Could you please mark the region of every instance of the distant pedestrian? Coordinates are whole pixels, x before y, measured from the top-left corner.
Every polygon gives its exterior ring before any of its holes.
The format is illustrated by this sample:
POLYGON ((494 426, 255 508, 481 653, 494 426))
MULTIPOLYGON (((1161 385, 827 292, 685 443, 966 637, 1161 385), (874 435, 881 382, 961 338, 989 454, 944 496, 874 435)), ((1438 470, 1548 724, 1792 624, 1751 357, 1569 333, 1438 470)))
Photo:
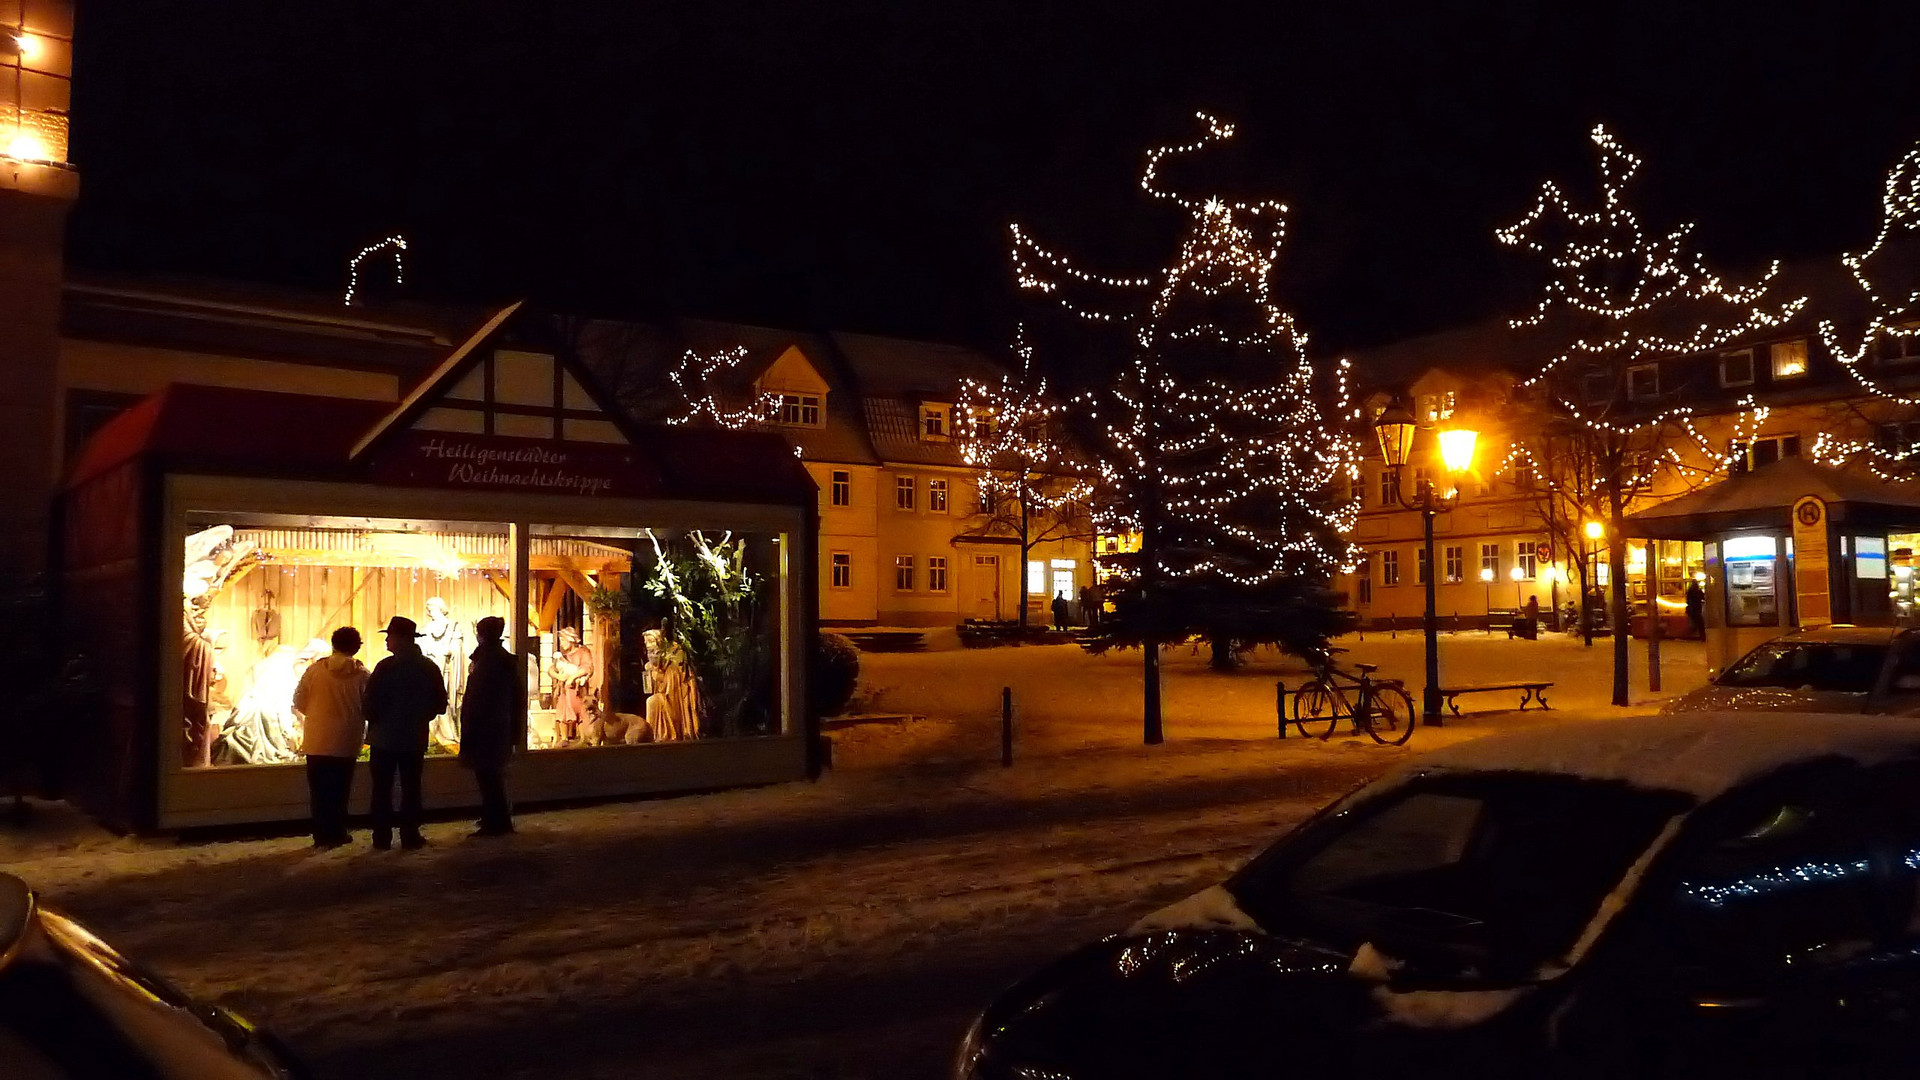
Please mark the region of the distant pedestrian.
POLYGON ((426 845, 421 832, 421 778, 431 722, 448 708, 447 696, 438 666, 419 647, 417 625, 409 618, 394 616, 384 630, 389 656, 376 665, 368 680, 365 700, 371 775, 373 786, 371 809, 374 848, 384 850, 391 847, 394 822, 393 789, 396 778, 401 789, 398 822, 403 848, 413 849, 426 845))
POLYGON ((1056 629, 1065 629, 1070 620, 1070 605, 1063 591, 1058 591, 1051 604, 1053 620, 1056 629))
POLYGON ((360 634, 354 627, 340 627, 331 634, 332 653, 308 666, 293 691, 292 706, 302 717, 302 747, 310 796, 313 845, 326 849, 349 843, 352 838, 345 824, 355 764, 367 733, 364 700, 370 673, 355 656, 363 644, 360 634))
POLYGON ((1698 580, 1689 581, 1685 593, 1685 611, 1689 626, 1689 636, 1693 638, 1704 639, 1705 625, 1704 609, 1705 593, 1698 580))
POLYGON ((475 623, 476 646, 470 656, 466 687, 460 708, 461 740, 457 757, 473 773, 482 806, 475 837, 501 836, 513 832, 510 804, 505 790, 505 772, 515 745, 519 695, 525 685, 512 654, 503 647, 504 620, 490 615, 475 623))
POLYGON ((1090 628, 1098 625, 1100 613, 1100 602, 1097 587, 1091 584, 1081 588, 1079 594, 1082 622, 1090 628))

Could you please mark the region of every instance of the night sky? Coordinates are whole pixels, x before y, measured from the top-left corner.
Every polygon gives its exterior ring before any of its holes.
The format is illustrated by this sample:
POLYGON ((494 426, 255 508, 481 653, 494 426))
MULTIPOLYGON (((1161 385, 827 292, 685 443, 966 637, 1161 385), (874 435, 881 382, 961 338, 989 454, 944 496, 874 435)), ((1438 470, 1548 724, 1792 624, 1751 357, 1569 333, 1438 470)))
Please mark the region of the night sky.
POLYGON ((1003 345, 1021 309, 1006 265, 1006 223, 1021 220, 1046 242, 1111 272, 1141 272, 1166 260, 1179 219, 1137 191, 1146 148, 1193 137, 1200 107, 1238 123, 1236 146, 1175 177, 1181 188, 1271 192, 1294 208, 1280 294, 1322 346, 1360 346, 1529 304, 1537 267, 1493 242, 1491 230, 1523 213, 1546 176, 1591 183, 1590 125, 1604 120, 1647 160, 1641 191, 1649 224, 1699 220, 1701 243, 1719 267, 1862 247, 1876 226, 1883 172, 1920 134, 1920 3, 1705 2, 1267 3, 1004 0, 727 3, 266 0, 80 0, 72 156, 84 178, 70 258, 90 271, 236 278, 339 291, 351 252, 395 229, 410 237, 409 293, 478 303, 528 295, 573 312, 648 317, 679 314, 1003 345))

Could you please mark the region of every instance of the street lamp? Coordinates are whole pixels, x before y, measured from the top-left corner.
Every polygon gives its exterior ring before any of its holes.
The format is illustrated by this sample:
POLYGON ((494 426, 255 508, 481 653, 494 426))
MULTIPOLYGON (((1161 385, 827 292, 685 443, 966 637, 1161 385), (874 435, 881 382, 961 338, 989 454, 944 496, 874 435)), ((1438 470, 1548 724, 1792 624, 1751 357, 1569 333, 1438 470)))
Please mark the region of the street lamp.
POLYGON ((1585 537, 1594 545, 1586 551, 1587 586, 1581 600, 1583 645, 1590 648, 1593 643, 1594 615, 1592 607, 1592 599, 1599 586, 1597 561, 1598 543, 1605 538, 1606 526, 1596 520, 1588 520, 1584 526, 1585 537))
POLYGON ((1489 614, 1486 633, 1491 634, 1492 623, 1491 616, 1491 585, 1495 576, 1494 572, 1491 568, 1483 567, 1479 572, 1479 577, 1483 584, 1485 592, 1485 606, 1489 614))
POLYGON ((1423 718, 1427 724, 1442 726, 1437 641, 1436 584, 1438 567, 1434 547, 1434 517, 1452 510, 1459 494, 1452 479, 1470 469, 1478 432, 1464 428, 1451 428, 1437 432, 1438 449, 1449 480, 1442 494, 1429 479, 1421 479, 1411 500, 1399 480, 1412 453, 1417 421, 1406 405, 1397 398, 1380 413, 1373 424, 1385 464, 1393 478, 1392 488, 1394 499, 1401 507, 1421 513, 1426 571, 1424 620, 1425 658, 1425 684, 1423 694, 1423 718))
POLYGON ((1518 564, 1511 568, 1509 573, 1510 579, 1514 582, 1516 590, 1516 612, 1522 605, 1521 594, 1522 590, 1523 570, 1518 564))

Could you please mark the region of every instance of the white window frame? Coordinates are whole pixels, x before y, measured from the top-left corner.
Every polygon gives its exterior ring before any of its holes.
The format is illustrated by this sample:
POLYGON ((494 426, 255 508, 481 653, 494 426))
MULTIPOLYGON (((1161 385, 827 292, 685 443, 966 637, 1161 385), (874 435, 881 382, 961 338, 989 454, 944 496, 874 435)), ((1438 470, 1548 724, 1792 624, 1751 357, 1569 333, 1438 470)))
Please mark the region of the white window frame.
POLYGON ((1381 552, 1381 563, 1382 579, 1381 583, 1383 587, 1397 587, 1399 583, 1399 563, 1398 552, 1390 550, 1381 552))
POLYGON ((779 397, 781 404, 780 423, 786 426, 813 427, 822 426, 822 401, 820 395, 783 393, 779 397))
POLYGON ((1500 545, 1496 542, 1489 543, 1483 542, 1480 546, 1480 570, 1492 570, 1493 579, 1497 581, 1500 577, 1501 567, 1500 545))
POLYGON ((897 511, 912 512, 917 509, 917 479, 912 476, 896 476, 895 493, 895 505, 897 511))
POLYGON ((894 567, 895 571, 895 580, 894 587, 896 592, 913 592, 916 575, 916 558, 911 555, 896 555, 894 567))
POLYGON ((830 555, 830 587, 838 589, 851 589, 853 585, 852 564, 852 553, 847 551, 832 551, 830 555))
POLYGON ((945 441, 951 437, 951 414, 948 406, 937 404, 923 404, 920 411, 920 430, 922 440, 945 441))
POLYGON ((1427 551, 1424 546, 1415 550, 1416 558, 1416 584, 1423 585, 1427 584, 1428 577, 1431 572, 1427 551))
POLYGON ((949 498, 949 483, 947 479, 935 477, 929 479, 927 488, 928 500, 928 512, 933 513, 944 514, 948 512, 949 498))
POLYGON ((1810 370, 1810 351, 1807 339, 1801 338, 1790 341, 1774 343, 1768 346, 1770 370, 1775 381, 1804 378, 1810 370), (1797 349, 1798 370, 1782 370, 1786 365, 1792 362, 1785 354, 1789 350, 1797 349))
POLYGON ((1658 399, 1661 393, 1660 384, 1660 365, 1656 362, 1631 365, 1626 370, 1627 397, 1631 401, 1645 401, 1658 399), (1652 376, 1652 389, 1648 392, 1642 392, 1636 386, 1637 376, 1650 372, 1652 376))
POLYGON ((830 475, 830 505, 837 507, 847 507, 851 505, 851 475, 849 470, 833 470, 830 475))
POLYGON ((1459 583, 1463 580, 1464 564, 1464 548, 1460 545, 1446 545, 1444 549, 1444 576, 1442 580, 1447 583, 1459 583))
POLYGON ((1722 352, 1719 357, 1719 383, 1721 387, 1726 388, 1751 386, 1755 381, 1755 373, 1753 349, 1747 348, 1722 352), (1744 360, 1746 367, 1746 378, 1736 379, 1729 374, 1729 361, 1744 360))
POLYGON ((934 593, 948 593, 947 573, 948 574, 947 558, 943 556, 928 556, 927 561, 927 591, 934 593))
POLYGON ((1538 559, 1537 547, 1517 543, 1515 556, 1516 564, 1521 571, 1521 581, 1537 581, 1538 559))

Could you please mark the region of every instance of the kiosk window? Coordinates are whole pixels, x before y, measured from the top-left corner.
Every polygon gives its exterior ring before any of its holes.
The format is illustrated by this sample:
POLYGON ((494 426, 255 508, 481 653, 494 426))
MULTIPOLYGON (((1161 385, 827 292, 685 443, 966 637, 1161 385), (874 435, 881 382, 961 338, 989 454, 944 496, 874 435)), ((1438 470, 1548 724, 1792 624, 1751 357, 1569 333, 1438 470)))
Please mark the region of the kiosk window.
POLYGON ((1767 626, 1779 624, 1777 581, 1777 541, 1772 536, 1739 536, 1728 539, 1722 544, 1727 586, 1727 621, 1730 626, 1767 626))

